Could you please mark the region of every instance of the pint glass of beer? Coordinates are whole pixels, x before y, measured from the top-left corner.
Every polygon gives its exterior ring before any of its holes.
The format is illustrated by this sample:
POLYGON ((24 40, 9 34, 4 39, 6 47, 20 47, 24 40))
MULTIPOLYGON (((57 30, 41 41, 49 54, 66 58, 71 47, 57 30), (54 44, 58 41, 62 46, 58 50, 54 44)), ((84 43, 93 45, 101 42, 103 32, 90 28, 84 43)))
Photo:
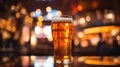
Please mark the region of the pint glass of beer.
POLYGON ((61 16, 56 16, 52 18, 52 25, 51 23, 52 29, 52 34, 54 46, 54 59, 55 63, 71 63, 71 59, 72 55, 71 57, 72 53, 71 55, 72 41, 73 30, 72 17, 70 16, 65 16, 67 15, 63 16, 65 15, 61 16))

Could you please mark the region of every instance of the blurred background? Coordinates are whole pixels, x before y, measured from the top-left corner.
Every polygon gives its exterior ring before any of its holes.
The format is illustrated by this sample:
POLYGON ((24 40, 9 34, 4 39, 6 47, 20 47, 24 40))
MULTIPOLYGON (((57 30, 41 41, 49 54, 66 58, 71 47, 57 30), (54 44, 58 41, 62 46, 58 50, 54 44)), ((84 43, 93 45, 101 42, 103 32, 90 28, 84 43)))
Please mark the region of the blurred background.
POLYGON ((74 29, 74 33, 72 45, 72 54, 76 56, 84 56, 99 55, 116 56, 120 55, 120 4, 120 0, 0 0, 0 55, 11 53, 13 53, 17 55, 21 54, 30 55, 53 55, 53 42, 51 32, 51 18, 54 16, 67 15, 71 15, 73 18, 74 29))

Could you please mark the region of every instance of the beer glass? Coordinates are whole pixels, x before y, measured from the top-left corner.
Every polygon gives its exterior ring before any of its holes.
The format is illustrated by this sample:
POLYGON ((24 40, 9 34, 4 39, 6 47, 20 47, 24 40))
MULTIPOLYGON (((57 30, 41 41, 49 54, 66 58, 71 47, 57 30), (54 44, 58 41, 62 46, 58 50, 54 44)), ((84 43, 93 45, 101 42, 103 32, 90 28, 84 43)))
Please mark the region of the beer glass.
POLYGON ((52 33, 54 48, 54 62, 57 63, 62 63, 66 64, 71 63, 71 56, 72 58, 71 54, 72 55, 71 51, 72 45, 72 41, 73 29, 72 18, 73 17, 64 15, 62 16, 56 16, 52 18, 52 24, 51 22, 52 29, 52 33))

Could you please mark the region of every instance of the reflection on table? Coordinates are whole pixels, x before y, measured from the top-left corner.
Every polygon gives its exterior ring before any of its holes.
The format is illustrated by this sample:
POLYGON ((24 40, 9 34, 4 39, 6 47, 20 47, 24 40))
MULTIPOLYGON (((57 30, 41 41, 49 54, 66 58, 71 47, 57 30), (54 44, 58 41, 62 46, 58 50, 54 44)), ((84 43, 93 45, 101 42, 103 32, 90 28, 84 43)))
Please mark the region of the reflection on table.
POLYGON ((105 56, 102 61, 100 56, 84 56, 78 57, 80 56, 75 56, 74 55, 72 64, 55 64, 54 61, 54 57, 52 56, 36 56, 32 55, 28 56, 13 56, 11 55, 7 56, 0 56, 0 67, 120 67, 120 56, 115 57, 111 56, 105 56))

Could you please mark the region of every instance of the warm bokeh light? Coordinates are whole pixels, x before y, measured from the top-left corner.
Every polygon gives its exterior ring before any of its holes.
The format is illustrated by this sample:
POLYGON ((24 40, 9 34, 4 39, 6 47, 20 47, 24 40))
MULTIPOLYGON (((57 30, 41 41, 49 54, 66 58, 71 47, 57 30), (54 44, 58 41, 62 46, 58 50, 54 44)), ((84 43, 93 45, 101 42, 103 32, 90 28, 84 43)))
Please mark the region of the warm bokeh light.
POLYGON ((15 9, 15 5, 12 5, 11 8, 12 11, 16 10, 15 9))
POLYGON ((10 30, 13 32, 17 31, 16 30, 16 27, 14 25, 13 28, 12 26, 10 30))
POLYGON ((51 12, 52 8, 49 6, 46 7, 46 12, 51 12))
POLYGON ((117 40, 120 40, 120 36, 117 36, 117 40))
POLYGON ((11 26, 9 25, 7 25, 6 29, 9 30, 11 30, 11 26))
POLYGON ((32 56, 30 57, 31 63, 31 64, 35 64, 34 63, 36 59, 36 56, 32 56))
POLYGON ((23 67, 29 67, 29 63, 30 65, 29 60, 30 62, 29 56, 21 56, 22 64, 23 67))
POLYGON ((38 21, 42 21, 41 22, 44 20, 43 16, 39 16, 38 19, 38 21))
POLYGON ((91 17, 90 16, 86 16, 86 21, 89 22, 91 21, 91 17))
POLYGON ((6 31, 3 31, 2 34, 3 39, 7 39, 11 37, 10 33, 6 31))
POLYGON ((119 27, 111 30, 111 35, 114 36, 118 34, 119 32, 119 27))
POLYGON ((101 33, 104 32, 110 32, 111 30, 116 28, 116 26, 99 26, 101 27, 96 27, 84 29, 83 33, 84 32, 86 34, 101 33))
POLYGON ((1 29, 5 28, 5 25, 7 21, 5 19, 1 19, 0 17, 0 23, 1 21, 0 26, 1 29))
POLYGON ((83 32, 78 32, 77 36, 80 38, 82 38, 84 36, 83 32))
POLYGON ((6 62, 10 60, 10 58, 6 56, 5 56, 1 58, 3 62, 6 62))
POLYGON ((78 46, 80 41, 78 40, 80 39, 76 38, 74 40, 74 45, 77 46, 78 46))
POLYGON ((24 19, 24 24, 30 26, 32 26, 33 20, 33 18, 27 15, 26 15, 24 19))
POLYGON ((78 21, 79 24, 85 24, 85 22, 86 22, 84 17, 81 17, 78 21))
POLYGON ((82 5, 78 5, 77 8, 78 11, 82 11, 83 10, 83 6, 82 5))
POLYGON ((63 59, 63 64, 69 64, 70 63, 69 59, 65 59, 69 56, 64 56, 67 57, 63 59))
POLYGON ((41 11, 38 7, 38 9, 36 9, 36 13, 39 14, 41 13, 41 11))
POLYGON ((87 59, 87 61, 86 59, 84 63, 86 64, 93 65, 103 65, 101 66, 106 65, 104 66, 110 65, 108 66, 112 65, 110 66, 117 65, 117 63, 113 61, 107 61, 111 59, 103 59, 102 61, 97 59, 92 60, 94 59, 87 59))
POLYGON ((34 17, 34 12, 30 12, 30 16, 33 17, 34 17))
POLYGON ((78 60, 80 62, 82 62, 86 59, 83 57, 79 57, 78 60))
POLYGON ((33 30, 31 33, 31 38, 30 42, 32 47, 36 47, 37 43, 37 38, 33 30))
POLYGON ((108 13, 106 16, 107 19, 113 19, 114 18, 114 14, 112 13, 108 13))
POLYGON ((56 15, 61 16, 62 14, 62 12, 61 11, 57 11, 56 14, 56 15))
POLYGON ((53 41, 53 40, 52 36, 47 36, 48 41, 53 41))
POLYGON ((90 40, 90 41, 93 46, 97 46, 100 39, 98 38, 100 37, 92 37, 90 40))
POLYGON ((89 45, 87 40, 83 40, 82 42, 81 40, 81 47, 88 47, 88 45, 89 45))
POLYGON ((42 22, 41 21, 37 21, 37 26, 42 26, 42 22))
POLYGON ((69 64, 65 64, 64 67, 70 67, 70 65, 69 64))
POLYGON ((0 17, 0 23, 1 21, 0 26, 0 28, 6 31, 8 31, 14 33, 16 30, 16 25, 13 20, 12 18, 8 17, 7 20, 1 19, 0 17))
POLYGON ((97 8, 98 4, 96 1, 93 1, 92 4, 93 8, 97 8))
POLYGON ((21 8, 20 13, 24 15, 28 13, 27 12, 25 8, 21 8))
POLYGON ((104 10, 104 23, 115 22, 115 15, 114 11, 110 10, 106 10, 108 9, 104 10))
POLYGON ((29 41, 30 39, 30 28, 28 26, 24 26, 22 29, 22 35, 21 40, 21 44, 24 45, 24 43, 29 41))
POLYGON ((120 47, 120 35, 118 35, 116 39, 118 40, 118 44, 120 47))
POLYGON ((16 13, 16 18, 20 18, 20 16, 21 16, 19 12, 16 13))

